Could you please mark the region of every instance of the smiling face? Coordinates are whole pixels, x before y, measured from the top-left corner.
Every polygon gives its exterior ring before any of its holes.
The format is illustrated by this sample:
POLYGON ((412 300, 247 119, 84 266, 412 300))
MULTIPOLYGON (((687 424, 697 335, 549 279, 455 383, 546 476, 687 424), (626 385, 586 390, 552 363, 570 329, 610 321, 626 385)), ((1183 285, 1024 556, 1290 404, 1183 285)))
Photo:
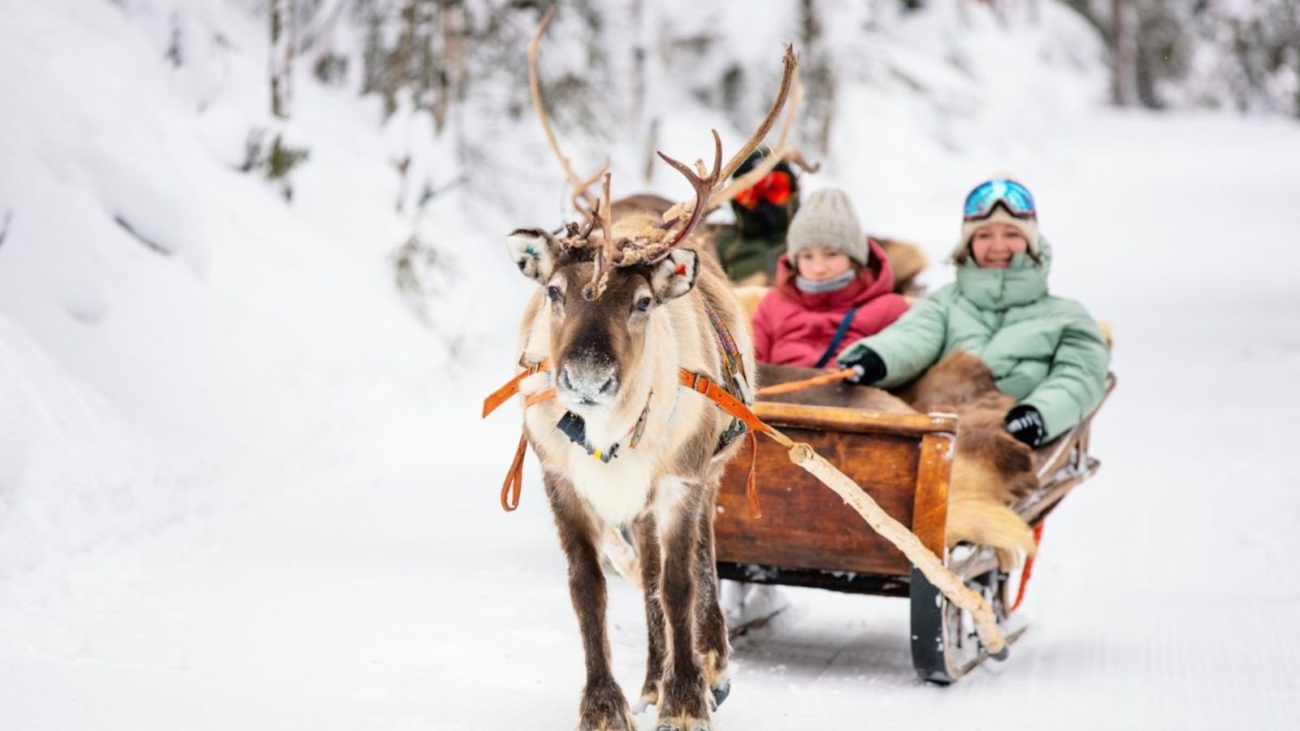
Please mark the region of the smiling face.
POLYGON ((1007 268, 1010 264, 1013 254, 1027 251, 1028 243, 1018 227, 1005 223, 996 222, 982 226, 973 233, 971 240, 971 250, 977 264, 982 268, 1007 268))
POLYGON ((796 253, 794 264, 797 272, 800 276, 813 281, 821 281, 828 280, 841 275, 852 267, 852 261, 845 252, 837 248, 826 246, 808 246, 801 249, 796 253))

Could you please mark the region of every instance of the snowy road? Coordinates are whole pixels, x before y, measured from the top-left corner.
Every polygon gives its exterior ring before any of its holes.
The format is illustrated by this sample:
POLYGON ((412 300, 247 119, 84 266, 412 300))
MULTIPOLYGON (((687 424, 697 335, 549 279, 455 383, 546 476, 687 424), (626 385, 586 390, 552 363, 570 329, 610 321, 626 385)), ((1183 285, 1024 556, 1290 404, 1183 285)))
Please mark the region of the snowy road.
MULTIPOLYGON (((1103 471, 1068 500, 1050 521, 1024 613, 1032 625, 1009 659, 943 689, 918 683, 910 666, 906 601, 787 590, 792 607, 769 627, 737 641, 734 692, 715 717, 717 729, 1002 728, 1069 729, 1290 729, 1300 725, 1300 581, 1289 562, 1300 553, 1300 501, 1292 462, 1300 432, 1300 284, 1295 202, 1300 191, 1300 131, 1294 124, 1209 118, 1163 120, 1100 115, 1038 169, 1026 160, 1022 173, 1057 200, 1044 228, 1057 244, 1056 291, 1083 299, 1098 316, 1115 324, 1119 389, 1096 425, 1094 447, 1103 471)), ((332 424, 295 458, 224 474, 242 481, 239 500, 182 517, 155 532, 12 575, 0 588, 0 727, 11 730, 80 729, 140 731, 334 729, 564 729, 572 726, 583 676, 577 631, 536 469, 530 463, 520 512, 501 514, 495 492, 518 432, 508 409, 484 425, 476 420, 476 400, 508 371, 486 357, 480 367, 439 384, 399 387, 384 403, 332 424)), ((626 691, 639 687, 644 659, 642 606, 632 588, 616 582, 609 611, 616 672, 626 691)), ((506 362, 511 335, 505 330, 494 356, 506 362)))

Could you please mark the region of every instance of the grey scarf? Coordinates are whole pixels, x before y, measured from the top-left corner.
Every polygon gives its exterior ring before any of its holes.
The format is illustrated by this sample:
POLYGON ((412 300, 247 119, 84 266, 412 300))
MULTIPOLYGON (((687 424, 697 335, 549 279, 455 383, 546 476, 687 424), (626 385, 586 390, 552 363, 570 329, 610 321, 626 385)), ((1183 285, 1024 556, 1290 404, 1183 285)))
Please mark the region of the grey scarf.
POLYGON ((857 276, 857 272, 850 268, 838 276, 824 280, 812 280, 796 275, 796 286, 800 291, 810 294, 824 294, 841 290, 850 284, 857 276))

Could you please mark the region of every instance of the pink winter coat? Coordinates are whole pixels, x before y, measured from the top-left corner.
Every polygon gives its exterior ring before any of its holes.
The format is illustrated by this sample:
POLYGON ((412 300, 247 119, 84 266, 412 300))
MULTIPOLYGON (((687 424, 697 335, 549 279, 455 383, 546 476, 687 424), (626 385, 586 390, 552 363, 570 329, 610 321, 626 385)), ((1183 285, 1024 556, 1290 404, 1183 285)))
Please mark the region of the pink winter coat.
POLYGON ((788 256, 782 256, 778 262, 775 280, 779 283, 764 296, 753 318, 754 338, 757 361, 813 368, 830 344, 841 322, 851 307, 859 307, 847 332, 836 349, 842 351, 857 340, 875 334, 893 322, 907 310, 908 304, 901 295, 893 293, 894 275, 884 251, 875 240, 867 238, 873 264, 879 262, 879 273, 868 267, 861 270, 857 279, 839 291, 822 294, 810 294, 797 289, 792 276, 792 265, 788 256))

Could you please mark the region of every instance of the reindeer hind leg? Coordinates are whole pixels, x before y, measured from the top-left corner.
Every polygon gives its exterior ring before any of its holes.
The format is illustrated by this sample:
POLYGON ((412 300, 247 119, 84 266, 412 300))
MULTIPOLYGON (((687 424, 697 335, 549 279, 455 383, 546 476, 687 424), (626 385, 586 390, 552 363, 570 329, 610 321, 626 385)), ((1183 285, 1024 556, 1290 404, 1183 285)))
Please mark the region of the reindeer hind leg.
POLYGON ((696 646, 703 659, 705 679, 709 687, 711 708, 715 711, 730 693, 730 677, 728 669, 730 648, 725 617, 719 604, 713 524, 716 490, 712 490, 699 508, 697 519, 696 569, 697 583, 695 614, 696 646))
POLYGON ((710 696, 696 646, 696 603, 700 588, 699 565, 699 510, 704 497, 701 486, 693 485, 667 515, 660 513, 662 561, 660 588, 667 632, 667 654, 656 731, 708 731, 711 727, 709 716, 710 696))

